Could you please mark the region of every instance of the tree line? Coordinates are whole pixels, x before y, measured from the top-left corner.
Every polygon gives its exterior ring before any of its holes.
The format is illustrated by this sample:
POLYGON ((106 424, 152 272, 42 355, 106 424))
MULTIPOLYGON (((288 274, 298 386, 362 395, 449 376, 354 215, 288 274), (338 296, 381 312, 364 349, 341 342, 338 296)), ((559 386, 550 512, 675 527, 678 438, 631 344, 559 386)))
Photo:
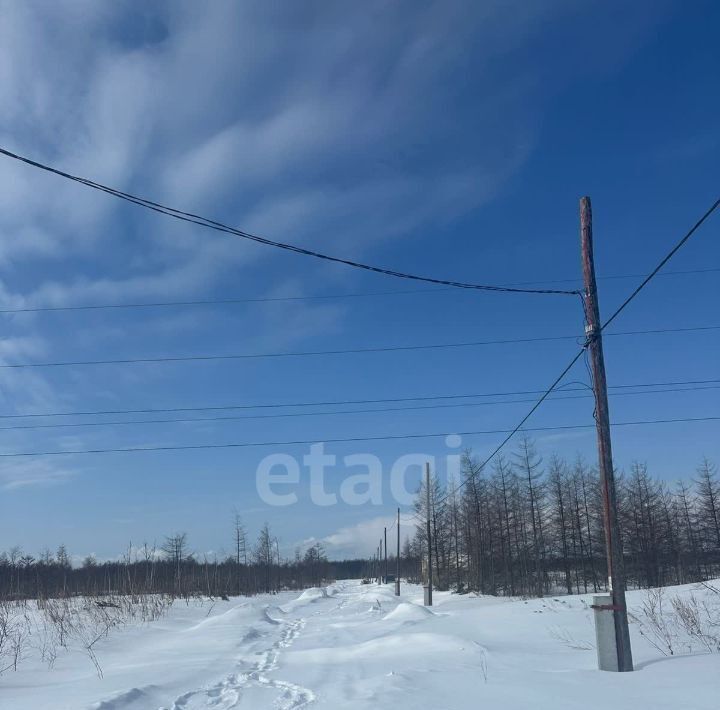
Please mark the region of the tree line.
MULTIPOLYGON (((417 527, 413 539, 406 541, 403 551, 405 574, 424 579, 427 545, 426 522, 429 515, 431 526, 431 554, 435 584, 440 589, 470 590, 486 594, 541 596, 562 591, 569 594, 604 590, 607 576, 601 494, 598 472, 581 458, 569 462, 555 455, 544 463, 531 439, 523 439, 509 458, 498 458, 491 468, 483 469, 470 450, 463 455, 460 474, 462 486, 451 480, 443 487, 436 476, 431 476, 429 512, 423 483, 415 504, 417 527)), ((720 574, 720 482, 715 464, 704 458, 690 481, 682 481, 673 487, 651 475, 646 464, 634 463, 628 472, 616 474, 624 567, 629 587, 651 587, 705 580, 720 574)))
MULTIPOLYGON (((423 484, 415 502, 416 533, 404 541, 399 565, 401 577, 413 583, 425 580, 427 555, 426 520, 430 516, 433 574, 436 588, 496 595, 537 595, 602 591, 606 587, 606 567, 601 494, 597 470, 578 457, 572 463, 554 455, 544 463, 531 439, 522 440, 510 458, 500 458, 484 471, 470 450, 462 456, 460 479, 443 485, 436 475, 431 476, 429 512, 423 484)), ((266 523, 251 541, 239 515, 233 518, 230 554, 217 557, 192 552, 186 533, 169 534, 160 545, 131 546, 120 559, 100 562, 89 556, 74 566, 64 545, 35 557, 17 547, 0 554, 0 600, 42 599, 96 596, 164 594, 172 597, 250 595, 318 586, 340 579, 378 576, 384 567, 363 559, 329 561, 321 543, 316 543, 288 559, 281 556, 279 542, 266 523)), ((690 479, 672 486, 653 477, 645 464, 635 462, 627 473, 616 473, 624 566, 629 587, 650 587, 699 581, 720 575, 720 483, 716 466, 705 458, 690 479)), ((396 572, 395 557, 389 554, 389 572, 396 572)))
POLYGON ((167 535, 161 545, 131 546, 120 559, 100 562, 90 555, 79 565, 73 565, 67 548, 61 544, 53 555, 48 549, 37 558, 16 547, 0 554, 0 600, 47 599, 80 596, 105 596, 163 594, 171 597, 249 595, 318 586, 334 579, 335 571, 320 542, 313 544, 302 553, 298 549, 292 559, 282 559, 278 540, 273 535, 268 524, 263 525, 254 543, 250 542, 240 517, 236 514, 233 523, 232 554, 218 558, 192 553, 186 532, 167 535))

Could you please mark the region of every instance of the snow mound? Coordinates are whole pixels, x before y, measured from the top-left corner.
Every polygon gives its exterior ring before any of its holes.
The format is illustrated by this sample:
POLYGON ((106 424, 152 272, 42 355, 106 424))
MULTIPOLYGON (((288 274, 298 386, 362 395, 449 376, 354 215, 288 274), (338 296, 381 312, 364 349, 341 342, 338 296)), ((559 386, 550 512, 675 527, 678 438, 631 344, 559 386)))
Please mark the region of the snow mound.
POLYGON ((262 620, 273 625, 280 625, 281 621, 270 616, 269 611, 269 607, 266 607, 263 611, 262 620))
MULTIPOLYGON (((598 672, 593 650, 594 631, 588 609, 592 593, 537 601, 439 593, 436 607, 422 607, 422 587, 407 583, 399 600, 382 587, 339 582, 334 596, 331 588, 282 593, 261 595, 224 604, 174 604, 162 619, 152 623, 132 622, 95 645, 104 676, 100 682, 87 655, 77 643, 64 650, 52 670, 42 656, 40 644, 26 646, 28 654, 16 672, 0 677, 0 709, 5 710, 222 710, 249 708, 392 710, 397 707, 464 710, 481 698, 483 707, 511 710, 606 710, 609 703, 619 708, 719 710, 717 699, 718 655, 691 650, 669 657, 640 634, 637 623, 630 626, 637 672, 620 675, 598 672), (296 611, 285 616, 277 603, 296 605, 296 611)), ((666 589, 669 597, 715 604, 712 592, 691 584, 666 589)), ((627 595, 629 608, 643 621, 646 590, 631 590, 627 595)), ((37 625, 43 622, 34 603, 25 610, 37 625)))
POLYGON ((328 589, 324 587, 319 588, 317 587, 307 589, 300 594, 296 601, 305 600, 313 600, 321 598, 325 598, 329 596, 328 589))
POLYGON ((251 607, 247 605, 240 605, 207 617, 201 620, 197 623, 183 630, 181 633, 186 634, 191 634, 203 631, 209 631, 213 628, 241 625, 252 628, 252 625, 258 622, 264 622, 276 625, 282 622, 271 617, 269 613, 270 605, 267 605, 263 608, 251 607))
POLYGON ((470 655, 483 655, 484 649, 472 642, 453 635, 428 633, 408 633, 390 635, 348 645, 296 650, 286 660, 291 663, 312 664, 320 663, 335 666, 347 663, 355 663, 369 659, 377 660, 392 659, 394 663, 398 658, 423 657, 436 657, 449 654, 468 659, 470 655))
POLYGON ((426 607, 411 603, 403 602, 397 605, 395 609, 383 617, 383 620, 391 620, 407 622, 421 621, 433 616, 436 614, 426 607))
POLYGON ((282 612, 286 614, 295 610, 297 607, 316 602, 322 599, 328 598, 337 594, 336 588, 320 587, 314 587, 305 590, 295 599, 279 607, 282 612))

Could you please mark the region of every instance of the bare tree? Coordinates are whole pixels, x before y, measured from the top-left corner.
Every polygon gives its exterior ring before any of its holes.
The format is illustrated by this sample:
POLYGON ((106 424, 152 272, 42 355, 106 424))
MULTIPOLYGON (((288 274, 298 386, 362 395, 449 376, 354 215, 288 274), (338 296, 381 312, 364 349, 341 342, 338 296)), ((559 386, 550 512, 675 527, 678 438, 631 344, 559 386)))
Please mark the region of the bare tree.
POLYGON ((269 593, 272 589, 272 573, 274 552, 273 545, 273 540, 268 523, 265 522, 260 532, 254 552, 254 558, 255 562, 259 567, 264 583, 264 591, 269 593))
POLYGON ((181 593, 181 586, 182 564, 188 555, 187 548, 187 534, 183 532, 166 537, 161 549, 167 559, 172 565, 174 570, 175 588, 177 593, 181 593))
POLYGON ((699 510, 701 518, 701 525, 704 535, 704 542, 709 545, 716 545, 720 548, 720 482, 717 477, 717 467, 705 457, 697 470, 698 478, 696 482, 699 502, 699 510))
POLYGON ((242 585, 241 564, 247 566, 247 540, 246 531, 241 518, 237 510, 235 510, 233 521, 233 542, 235 555, 237 582, 237 591, 238 595, 242 594, 242 585))

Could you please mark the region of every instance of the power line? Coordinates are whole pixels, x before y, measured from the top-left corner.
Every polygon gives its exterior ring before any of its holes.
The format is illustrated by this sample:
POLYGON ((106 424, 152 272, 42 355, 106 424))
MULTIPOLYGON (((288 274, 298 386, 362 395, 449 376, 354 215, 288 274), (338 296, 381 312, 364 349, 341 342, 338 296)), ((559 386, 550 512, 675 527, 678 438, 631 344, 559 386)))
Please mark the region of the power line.
POLYGON ((636 288, 603 324, 600 330, 604 331, 629 304, 660 271, 663 267, 695 233, 720 205, 720 197, 713 204, 697 221, 680 240, 649 274, 644 279, 636 288))
MULTIPOLYGON (((525 416, 521 419, 518 425, 513 429, 508 431, 506 437, 483 462, 480 467, 481 470, 499 452, 522 427, 547 398, 574 365, 583 353, 583 348, 570 362, 546 391, 535 403, 525 416)), ((465 482, 464 480, 455 491, 456 492, 465 482)))
MULTIPOLYGON (((458 294, 465 291, 454 288, 429 288, 427 289, 414 289, 317 295, 276 297, 255 297, 174 301, 109 304, 97 304, 66 306, 44 306, 0 309, 0 314, 38 313, 133 309, 147 309, 173 307, 229 305, 260 303, 287 302, 322 300, 332 300, 410 295, 458 294)), ((709 268, 662 272, 659 276, 669 276, 714 273, 720 272, 720 268, 709 268)), ((561 283, 577 283, 579 279, 559 279, 533 282, 515 282, 504 286, 519 286, 561 283)), ((634 278, 643 278, 646 274, 627 274, 623 275, 611 275, 597 278, 597 280, 614 280, 634 278)))
MULTIPOLYGON (((659 272, 663 267, 696 232, 720 205, 720 197, 711 206, 695 223, 650 273, 600 327, 595 337, 600 335, 659 272)), ((477 470, 481 471, 497 455, 546 399, 585 352, 589 344, 587 338, 579 352, 575 354, 569 363, 563 370, 520 422, 480 465, 477 470)), ((449 493, 442 497, 440 502, 455 494, 470 480, 474 478, 476 474, 471 474, 449 493)), ((586 293, 581 294, 584 309, 586 293)))
MULTIPOLYGON (((53 451, 0 453, 0 458, 89 454, 123 453, 167 451, 264 447, 271 446, 310 445, 321 441, 325 443, 344 443, 401 440, 447 437, 451 435, 468 436, 516 432, 518 429, 506 430, 492 430, 470 431, 358 437, 314 439, 302 440, 228 443, 215 444, 178 445, 96 449, 59 450, 53 451)), ((614 423, 612 427, 684 423, 692 423, 712 421, 720 421, 720 416, 646 420, 640 420, 614 423)), ((595 424, 579 424, 527 428, 521 430, 529 432, 552 431, 594 428, 595 424)))
MULTIPOLYGON (((95 427, 133 425, 215 422, 293 418, 302 417, 335 416, 362 414, 372 414, 475 407, 520 404, 536 401, 532 399, 522 399, 518 400, 494 400, 479 402, 465 402, 461 403, 421 405, 406 407, 391 407, 325 411, 297 412, 266 414, 240 415, 201 417, 189 417, 165 419, 125 420, 39 424, 15 424, 8 426, 0 426, 0 431, 95 427)), ((689 387, 664 389, 648 389, 639 391, 614 392, 612 397, 709 390, 717 390, 720 385, 706 385, 689 387)), ((593 394, 583 394, 570 396, 550 397, 551 401, 587 399, 593 394)))
MULTIPOLYGON (((167 356, 151 358, 126 358, 99 360, 69 361, 59 361, 32 363, 1 363, 0 369, 34 368, 80 366, 171 363, 211 361, 296 357, 323 356, 431 350, 513 344, 522 344, 571 340, 578 340, 578 335, 563 335, 513 339, 503 339, 450 343, 392 346, 314 351, 305 351, 262 353, 224 354, 214 354, 190 356, 167 356)), ((631 331, 621 331, 608 334, 608 336, 622 336, 649 335, 671 333, 712 331, 720 329, 718 325, 677 328, 666 328, 631 331)))
POLYGON ((56 175, 164 215, 220 232, 226 233, 261 244, 347 266, 398 278, 458 288, 486 291, 537 294, 579 295, 578 290, 532 289, 470 283, 422 276, 379 267, 334 256, 259 236, 230 226, 215 220, 164 205, 66 172, 12 152, 0 147, 0 154, 31 166, 56 175))
MULTIPOLYGON (((710 273, 720 272, 720 268, 704 268, 702 269, 676 270, 670 271, 665 271, 655 275, 660 276, 669 276, 686 275, 710 273)), ((597 276, 595 281, 616 280, 635 278, 643 278, 648 274, 640 273, 633 274, 613 275, 597 276)), ((543 283, 581 283, 583 279, 561 279, 563 280, 547 281, 543 283)))
MULTIPOLYGON (((0 148, 0 152, 6 156, 40 169, 79 183, 173 218, 234 235, 269 246, 381 274, 453 287, 488 291, 574 295, 583 295, 579 290, 528 289, 475 284, 424 277, 377 267, 316 252, 292 245, 267 239, 198 215, 162 205, 68 173, 0 148)), ((363 350, 314 352, 250 355, 212 356, 196 356, 188 358, 165 358, 72 362, 9 364, 0 366, 5 368, 103 364, 123 364, 131 362, 163 362, 193 360, 230 359, 253 357, 271 357, 297 355, 342 354, 349 352, 376 352, 389 350, 389 348, 363 350)), ((720 204, 719 198, 691 228, 600 328, 601 333, 616 318, 711 215, 720 204)), ((520 422, 484 462, 481 467, 485 466, 507 443, 546 399, 582 355, 587 346, 587 342, 520 422)), ((450 344, 438 346, 411 346, 391 349, 409 350, 443 347, 463 347, 470 344, 450 344)), ((115 451, 128 451, 132 449, 114 450, 45 452, 46 455, 69 453, 95 453, 115 451)), ((535 342, 547 338, 518 340, 514 342, 535 342)), ((718 419, 711 417, 684 421, 702 421, 718 419)), ((248 445, 212 445, 211 448, 248 445)), ((656 420, 651 423, 661 423, 681 420, 656 420)), ((160 447, 137 450, 162 450, 169 447, 160 447)), ((492 344, 489 340, 472 345, 492 344)), ((0 454, 4 456, 41 454, 0 454)), ((642 332, 669 332, 665 330, 642 332)), ((208 448, 207 446, 181 448, 208 448)), ((632 424, 621 423, 614 426, 632 424)), ((350 439, 350 441, 370 439, 350 439)))
MULTIPOLYGON (((61 412, 38 412, 18 414, 0 414, 1 419, 67 417, 142 414, 175 413, 184 412, 242 410, 352 405, 362 405, 388 403, 417 402, 515 396, 541 394, 544 390, 514 390, 467 394, 451 394, 369 399, 324 400, 318 401, 267 403, 161 408, 147 408, 61 412)), ((703 380, 677 380, 658 382, 613 385, 610 389, 626 389, 668 387, 681 389, 659 390, 663 391, 683 391, 695 389, 713 389, 712 385, 720 383, 720 379, 707 379, 703 380)), ((566 392, 585 391, 589 387, 582 382, 580 387, 564 387, 559 391, 566 392)), ((528 400, 510 400, 509 403, 525 402, 528 400)), ((499 404, 508 400, 495 402, 499 404)))
POLYGON ((47 312, 78 311, 114 309, 126 309, 195 306, 229 305, 253 303, 284 302, 320 300, 330 300, 350 298, 376 297, 413 294, 454 293, 463 293, 453 288, 431 288, 429 289, 414 289, 337 294, 302 296, 272 297, 256 297, 155 302, 115 304, 109 304, 66 306, 48 306, 6 309, 0 309, 0 313, 5 314, 47 312))

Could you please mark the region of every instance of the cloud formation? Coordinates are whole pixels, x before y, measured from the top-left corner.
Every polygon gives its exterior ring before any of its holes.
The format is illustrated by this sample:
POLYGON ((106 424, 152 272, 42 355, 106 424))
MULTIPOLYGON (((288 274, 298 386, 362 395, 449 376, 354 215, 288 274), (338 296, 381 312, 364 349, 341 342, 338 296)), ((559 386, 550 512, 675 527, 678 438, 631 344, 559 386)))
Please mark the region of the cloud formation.
MULTIPOLYGON (((261 3, 176 3, 147 7, 131 21, 138 7, 117 3, 112 9, 74 2, 47 5, 4 4, 0 88, 3 143, 74 172, 193 209, 203 210, 264 233, 357 255, 379 240, 406 236, 411 230, 463 214, 488 199, 520 167, 531 145, 533 128, 525 76, 499 80, 489 64, 510 54, 532 31, 537 11, 491 3, 478 12, 460 4, 430 3, 414 8, 373 3, 362 9, 349 4, 276 9, 261 3), (460 76, 472 73, 472 90, 483 95, 475 111, 452 112, 453 103, 468 102, 460 76)), ((202 288, 217 275, 269 255, 236 241, 164 223, 75 186, 0 160, 2 221, 8 235, 0 254, 4 263, 37 258, 63 265, 62 278, 39 279, 23 292, 29 302, 48 300, 57 304, 122 294, 128 297, 202 288), (110 243, 127 268, 106 268, 101 278, 67 262, 82 256, 100 256, 110 243)))
MULTIPOLYGON (((0 3, 0 145, 119 188, 207 214, 263 235, 373 262, 373 252, 411 241, 447 227, 498 196, 531 156, 545 100, 600 57, 611 66, 649 25, 628 12, 610 53, 603 42, 572 41, 562 23, 574 10, 563 0, 533 5, 522 1, 358 3, 171 2, 102 4, 86 1, 0 3), (537 68, 531 57, 540 46, 565 42, 563 53, 537 68), (558 30, 546 32, 549 18, 558 30)), ((314 262, 172 221, 0 158, 0 304, 9 307, 110 303, 228 295, 307 294, 353 278, 345 269, 319 269, 314 262)), ((221 324, 202 314, 163 319, 151 314, 132 323, 134 336, 106 322, 43 325, 42 350, 61 359, 69 352, 105 354, 127 346, 131 354, 177 349, 173 334, 194 334, 180 343, 200 350, 206 340, 192 329, 221 324)), ((320 303, 284 303, 239 315, 221 325, 242 335, 245 349, 282 347, 338 330, 344 308, 320 303)), ((37 372, 1 376, 7 410, 75 404, 111 390, 101 375, 71 373, 61 381, 37 372)), ((38 320, 6 317, 2 357, 32 360, 38 320)))
MULTIPOLYGON (((363 520, 355 524, 341 527, 330 534, 321 538, 310 538, 302 541, 299 546, 302 550, 317 542, 322 543, 330 559, 345 559, 368 558, 373 555, 383 534, 384 527, 388 527, 388 552, 393 554, 396 547, 396 519, 393 515, 384 517, 377 516, 363 520)), ((410 514, 402 512, 400 523, 400 541, 402 546, 406 538, 412 539, 415 533, 415 518, 410 514)))

